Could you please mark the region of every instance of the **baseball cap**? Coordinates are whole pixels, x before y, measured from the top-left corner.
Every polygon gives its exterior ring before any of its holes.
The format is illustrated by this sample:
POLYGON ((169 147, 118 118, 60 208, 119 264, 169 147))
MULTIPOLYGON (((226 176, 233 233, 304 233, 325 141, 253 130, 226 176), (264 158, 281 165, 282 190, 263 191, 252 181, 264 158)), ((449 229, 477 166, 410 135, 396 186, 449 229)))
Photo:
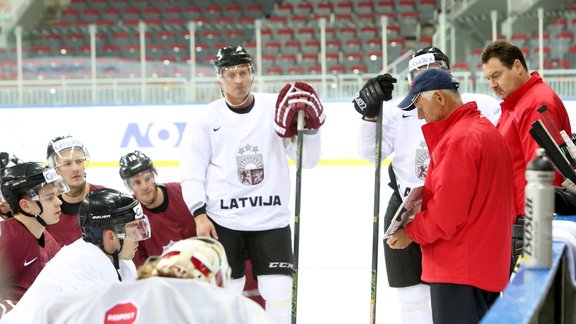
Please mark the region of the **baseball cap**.
POLYGON ((407 96, 398 104, 399 108, 407 111, 412 110, 415 108, 414 104, 421 92, 433 90, 451 89, 456 91, 459 87, 459 82, 453 79, 449 73, 440 69, 430 69, 421 73, 416 76, 410 89, 407 96))

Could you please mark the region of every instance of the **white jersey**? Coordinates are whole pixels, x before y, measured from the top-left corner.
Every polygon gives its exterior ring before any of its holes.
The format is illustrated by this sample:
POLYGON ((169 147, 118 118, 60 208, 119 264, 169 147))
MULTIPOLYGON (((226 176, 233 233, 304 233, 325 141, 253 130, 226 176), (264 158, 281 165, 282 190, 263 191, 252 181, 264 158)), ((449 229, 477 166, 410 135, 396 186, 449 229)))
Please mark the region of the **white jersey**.
POLYGON ((264 324, 270 323, 263 308, 251 300, 230 290, 211 285, 205 282, 189 279, 165 278, 153 277, 129 283, 120 283, 59 295, 52 300, 38 305, 34 323, 113 323, 117 322, 128 323, 173 323, 264 324))
MULTIPOLYGON (((296 160, 296 143, 288 139, 283 139, 276 134, 273 125, 277 95, 272 94, 254 93, 254 106, 248 113, 239 113, 231 110, 222 98, 207 105, 197 117, 189 122, 184 133, 181 148, 181 180, 183 197, 191 213, 206 204, 206 214, 218 224, 229 229, 258 231, 284 227, 288 225, 291 215, 289 207, 290 195, 290 177, 287 156, 296 160)), ((302 168, 310 168, 318 163, 320 156, 320 132, 314 135, 305 135, 304 142, 302 168)))
MULTIPOLYGON (((421 128, 426 123, 424 119, 418 119, 417 108, 407 112, 397 107, 402 98, 384 103, 382 125, 382 156, 386 157, 394 153, 393 162, 393 170, 396 176, 398 191, 403 199, 407 196, 411 189, 423 185, 429 162, 429 152, 421 128)), ((461 97, 464 103, 475 101, 483 115, 496 125, 500 117, 501 111, 499 102, 492 97, 480 94, 462 93, 461 97)), ((371 162, 375 162, 375 145, 374 141, 376 129, 376 122, 362 121, 358 142, 358 152, 363 159, 371 162)))
MULTIPOLYGON (((32 319, 37 311, 38 307, 61 293, 86 289, 108 283, 119 283, 118 274, 111 261, 103 251, 94 244, 86 242, 81 238, 69 245, 65 246, 47 263, 33 283, 14 308, 1 318, 0 323, 33 323, 32 319)), ((136 277, 136 269, 134 263, 130 260, 120 260, 120 274, 123 281, 134 281, 136 277)))

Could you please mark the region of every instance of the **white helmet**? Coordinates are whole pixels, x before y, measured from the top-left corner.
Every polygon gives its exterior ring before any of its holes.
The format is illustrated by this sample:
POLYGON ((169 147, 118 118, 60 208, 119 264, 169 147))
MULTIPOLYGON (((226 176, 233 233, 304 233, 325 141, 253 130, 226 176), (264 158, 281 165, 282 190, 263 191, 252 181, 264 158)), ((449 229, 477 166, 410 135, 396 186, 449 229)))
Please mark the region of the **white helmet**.
POLYGON ((191 237, 177 242, 161 255, 159 262, 156 265, 156 270, 160 273, 174 277, 201 280, 220 287, 227 288, 231 277, 231 272, 223 246, 217 241, 208 237, 191 237))

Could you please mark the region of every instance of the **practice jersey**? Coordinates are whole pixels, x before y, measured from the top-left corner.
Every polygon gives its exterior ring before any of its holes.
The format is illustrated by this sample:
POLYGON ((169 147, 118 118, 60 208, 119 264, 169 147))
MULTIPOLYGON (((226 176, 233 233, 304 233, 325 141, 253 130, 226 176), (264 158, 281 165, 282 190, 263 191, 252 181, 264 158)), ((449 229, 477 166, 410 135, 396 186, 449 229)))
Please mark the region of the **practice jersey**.
MULTIPOLYGON (((81 201, 76 203, 67 203, 60 195, 59 197, 62 202, 61 209, 62 212, 58 223, 47 226, 46 229, 54 238, 58 243, 61 246, 69 245, 78 239, 82 237, 82 232, 79 223, 78 214, 81 203, 81 201)), ((105 188, 104 186, 89 184, 90 192, 100 189, 105 188)))
MULTIPOLYGON (((39 306, 61 293, 79 290, 84 290, 101 285, 119 282, 118 274, 112 262, 99 247, 82 239, 78 239, 73 243, 62 248, 41 271, 34 282, 15 307, 2 318, 7 323, 33 323, 32 319, 39 306)), ((123 282, 132 281, 136 278, 136 269, 132 260, 120 260, 120 274, 123 282)))
POLYGON ((24 225, 14 218, 12 218, 0 223, 0 268, 2 281, 0 283, 0 304, 4 300, 9 300, 13 302, 17 302, 32 284, 47 262, 60 250, 60 246, 46 230, 38 240, 24 225))
POLYGON ((39 305, 33 323, 158 323, 194 323, 243 324, 264 324, 269 323, 266 313, 262 308, 252 301, 230 290, 211 285, 205 282, 187 279, 153 277, 133 282, 118 284, 65 294, 55 297, 52 301, 39 305))
MULTIPOLYGON (((394 153, 393 162, 393 170, 396 176, 398 191, 403 200, 407 196, 412 188, 423 186, 429 163, 429 152, 421 128, 426 123, 424 119, 418 119, 417 108, 406 112, 397 107, 402 98, 388 102, 384 102, 382 125, 382 156, 386 157, 394 153)), ((375 162, 375 144, 376 122, 362 121, 358 141, 358 152, 363 159, 371 162, 375 162)), ((464 104, 475 100, 482 115, 490 120, 495 126, 500 116, 501 109, 498 101, 492 97, 480 94, 462 93, 461 97, 464 104)))
MULTIPOLYGON (((189 209, 193 212, 206 204, 206 214, 218 224, 229 229, 257 231, 284 227, 288 225, 291 215, 289 208, 290 196, 290 176, 287 155, 296 161, 296 143, 290 139, 283 139, 276 134, 273 125, 277 96, 273 94, 254 93, 254 105, 248 113, 240 113, 229 108, 223 99, 216 100, 205 107, 199 115, 188 123, 182 139, 182 153, 180 166, 183 196, 189 209)), ((302 168, 314 167, 320 159, 320 132, 304 137, 302 168)))
POLYGON ((124 319, 123 323, 227 323, 264 324, 269 322, 265 311, 254 302, 230 290, 211 285, 207 283, 190 279, 185 279, 153 277, 125 284, 117 284, 66 294, 56 297, 51 301, 40 306, 33 323, 113 323, 124 319), (69 302, 74 299, 74 303, 69 302))
POLYGON ((196 236, 196 226, 195 221, 192 215, 189 211, 183 199, 181 187, 180 183, 167 183, 163 185, 159 185, 160 190, 164 192, 164 203, 161 205, 151 210, 143 206, 144 214, 147 214, 150 224, 152 235, 149 239, 140 241, 134 260, 137 267, 143 264, 149 256, 159 256, 176 241, 196 236))

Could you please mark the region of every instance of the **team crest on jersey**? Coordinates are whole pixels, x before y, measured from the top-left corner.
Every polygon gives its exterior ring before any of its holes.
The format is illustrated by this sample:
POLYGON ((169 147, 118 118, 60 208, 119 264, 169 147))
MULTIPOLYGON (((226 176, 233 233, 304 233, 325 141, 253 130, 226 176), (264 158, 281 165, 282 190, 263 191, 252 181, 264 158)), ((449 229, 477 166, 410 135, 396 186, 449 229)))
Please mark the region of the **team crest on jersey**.
POLYGON ((421 180, 424 180, 426 176, 430 159, 429 153, 426 144, 422 141, 420 147, 416 150, 415 169, 415 173, 417 177, 421 180))
POLYGON ((248 144, 247 145, 238 149, 238 154, 236 158, 238 176, 239 182, 245 185, 256 185, 262 182, 264 178, 264 169, 263 158, 257 146, 253 146, 248 144))

